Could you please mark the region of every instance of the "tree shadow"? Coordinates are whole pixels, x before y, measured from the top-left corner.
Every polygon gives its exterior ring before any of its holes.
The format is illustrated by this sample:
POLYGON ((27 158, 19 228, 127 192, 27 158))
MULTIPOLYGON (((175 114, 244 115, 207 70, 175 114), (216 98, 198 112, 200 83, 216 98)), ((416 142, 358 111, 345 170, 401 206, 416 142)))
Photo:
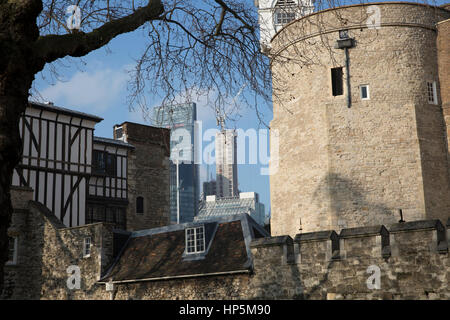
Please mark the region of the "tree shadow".
POLYGON ((396 223, 399 217, 394 216, 395 209, 380 203, 373 202, 367 198, 368 192, 359 184, 336 173, 328 173, 326 177, 321 180, 313 195, 314 201, 320 202, 327 201, 329 204, 329 210, 331 217, 330 229, 339 229, 351 227, 355 227, 382 224, 391 224, 396 223))

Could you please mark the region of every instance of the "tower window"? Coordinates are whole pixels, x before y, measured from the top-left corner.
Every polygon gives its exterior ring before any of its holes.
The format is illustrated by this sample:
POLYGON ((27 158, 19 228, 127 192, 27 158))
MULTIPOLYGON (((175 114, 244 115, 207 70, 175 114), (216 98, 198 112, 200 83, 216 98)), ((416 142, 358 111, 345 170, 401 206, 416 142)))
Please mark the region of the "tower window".
POLYGON ((283 9, 278 9, 276 12, 276 24, 279 25, 284 25, 292 21, 296 18, 295 12, 292 12, 286 11, 283 9))
POLYGON ((362 100, 370 100, 369 87, 369 85, 360 85, 360 95, 362 100))
POLYGON ((136 198, 136 213, 139 214, 143 214, 144 212, 144 198, 139 196, 139 197, 136 198))
POLYGON ((332 88, 332 92, 333 96, 336 96, 343 95, 343 69, 344 68, 341 67, 337 68, 332 68, 331 71, 332 88))
POLYGON ((191 254, 197 253, 201 253, 205 251, 205 233, 204 226, 199 226, 201 227, 190 228, 186 229, 186 253, 191 254))
POLYGON ((279 0, 276 5, 275 8, 275 24, 278 25, 284 25, 296 19, 296 11, 298 11, 298 8, 296 8, 296 4, 291 0, 279 0))
POLYGON ((428 102, 431 104, 437 104, 437 94, 436 83, 435 81, 431 82, 427 82, 427 88, 428 102))

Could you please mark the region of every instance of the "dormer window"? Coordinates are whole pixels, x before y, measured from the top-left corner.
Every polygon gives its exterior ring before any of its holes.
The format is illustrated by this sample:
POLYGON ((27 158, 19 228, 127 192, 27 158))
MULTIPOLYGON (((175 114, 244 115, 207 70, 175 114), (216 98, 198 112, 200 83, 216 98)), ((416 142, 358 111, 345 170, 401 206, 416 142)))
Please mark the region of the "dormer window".
POLYGON ((298 8, 294 2, 295 1, 289 0, 279 0, 276 5, 275 8, 275 14, 274 16, 276 25, 284 25, 296 19, 296 14, 298 10, 298 8))
POLYGON ((198 226, 200 227, 188 228, 187 228, 185 232, 186 236, 186 253, 188 254, 192 254, 201 253, 205 251, 205 230, 204 226, 198 226))

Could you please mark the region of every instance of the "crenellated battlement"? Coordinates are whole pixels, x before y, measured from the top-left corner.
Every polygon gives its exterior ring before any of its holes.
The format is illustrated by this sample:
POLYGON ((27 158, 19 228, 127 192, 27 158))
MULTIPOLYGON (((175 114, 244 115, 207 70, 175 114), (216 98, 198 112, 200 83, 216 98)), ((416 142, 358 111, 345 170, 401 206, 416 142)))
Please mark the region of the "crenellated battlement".
POLYGON ((282 262, 287 263, 306 264, 321 261, 328 261, 352 258, 369 259, 387 258, 399 256, 408 256, 415 253, 427 251, 431 253, 448 254, 450 227, 450 217, 445 226, 440 220, 426 220, 400 223, 387 227, 383 225, 342 229, 339 234, 333 230, 297 234, 293 239, 289 236, 281 236, 256 239, 250 246, 255 250, 263 250, 282 253, 282 262))
POLYGON ((270 290, 259 290, 256 297, 326 299, 450 299, 448 288, 449 252, 450 218, 445 225, 439 220, 429 220, 398 223, 388 227, 383 225, 342 229, 339 234, 333 230, 298 234, 292 239, 289 235, 258 239, 252 242, 251 247, 253 258, 254 277, 252 283, 255 288, 264 288, 270 284, 270 290), (372 286, 372 281, 377 284, 372 286))

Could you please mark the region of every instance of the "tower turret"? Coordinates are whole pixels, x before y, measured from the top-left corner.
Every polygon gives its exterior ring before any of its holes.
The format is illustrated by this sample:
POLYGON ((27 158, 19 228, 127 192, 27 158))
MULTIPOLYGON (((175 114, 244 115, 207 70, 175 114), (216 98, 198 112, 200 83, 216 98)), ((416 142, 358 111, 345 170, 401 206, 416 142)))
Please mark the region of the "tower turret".
POLYGON ((264 52, 270 49, 270 42, 273 36, 285 25, 294 20, 311 13, 314 11, 314 4, 315 0, 255 0, 255 5, 258 9, 260 29, 260 34, 261 50, 264 52))

